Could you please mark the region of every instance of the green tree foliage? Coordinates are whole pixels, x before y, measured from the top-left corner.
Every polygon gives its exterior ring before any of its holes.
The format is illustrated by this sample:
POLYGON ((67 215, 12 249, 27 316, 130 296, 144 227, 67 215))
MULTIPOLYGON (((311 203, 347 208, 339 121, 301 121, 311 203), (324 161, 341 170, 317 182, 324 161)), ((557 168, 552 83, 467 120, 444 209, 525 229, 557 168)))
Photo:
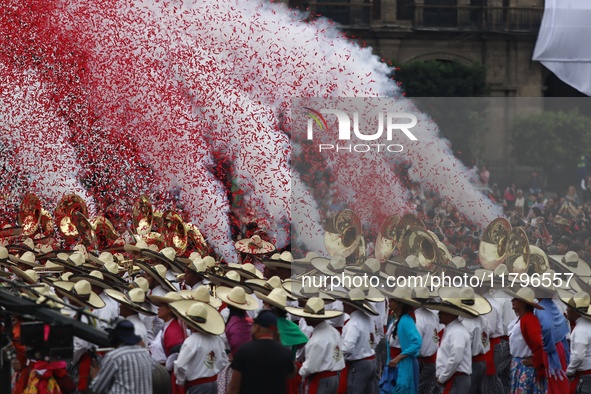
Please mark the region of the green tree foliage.
POLYGON ((458 62, 431 60, 433 61, 407 63, 399 67, 393 76, 400 86, 405 96, 416 99, 417 105, 421 110, 430 115, 439 127, 441 135, 450 141, 455 155, 467 166, 473 166, 482 154, 484 149, 483 138, 486 131, 486 123, 485 118, 486 104, 484 100, 475 100, 474 97, 481 97, 489 95, 489 88, 486 82, 486 71, 483 65, 477 64, 468 66, 458 62), (453 99, 446 105, 445 100, 437 99, 442 97, 466 98, 464 99, 453 99))
POLYGON ((540 114, 518 118, 513 124, 511 130, 511 138, 513 153, 519 163, 542 168, 547 171, 552 171, 557 164, 568 170, 574 170, 581 155, 591 156, 591 117, 582 115, 576 109, 568 112, 560 111, 546 111, 540 114))

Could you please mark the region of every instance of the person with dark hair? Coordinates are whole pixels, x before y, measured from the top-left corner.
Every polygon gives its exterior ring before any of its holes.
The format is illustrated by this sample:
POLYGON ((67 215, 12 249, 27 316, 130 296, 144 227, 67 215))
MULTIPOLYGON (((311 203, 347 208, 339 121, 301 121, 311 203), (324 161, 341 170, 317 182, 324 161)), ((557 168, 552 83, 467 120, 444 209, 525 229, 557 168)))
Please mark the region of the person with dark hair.
POLYGON ((228 389, 227 394, 248 394, 252 393, 263 394, 281 394, 286 393, 287 381, 296 375, 296 370, 290 350, 277 341, 277 318, 270 310, 262 310, 255 319, 252 326, 253 341, 243 344, 237 351, 231 364, 232 376, 228 389))
POLYGON ((102 360, 100 366, 96 364, 91 365, 90 374, 92 381, 90 389, 94 394, 127 394, 131 393, 142 394, 152 393, 152 374, 153 362, 147 349, 139 344, 142 339, 134 333, 134 325, 129 320, 120 320, 111 332, 114 350, 108 352, 102 360))

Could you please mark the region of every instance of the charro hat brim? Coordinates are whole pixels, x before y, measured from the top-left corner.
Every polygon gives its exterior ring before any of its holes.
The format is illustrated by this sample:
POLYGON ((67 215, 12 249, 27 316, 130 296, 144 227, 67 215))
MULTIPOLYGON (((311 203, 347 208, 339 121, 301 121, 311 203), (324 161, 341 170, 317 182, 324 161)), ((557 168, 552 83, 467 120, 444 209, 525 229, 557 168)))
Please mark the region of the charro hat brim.
POLYGON ((82 299, 78 294, 74 293, 74 282, 54 281, 52 284, 56 292, 62 295, 71 300, 90 308, 99 309, 105 307, 105 303, 95 292, 91 291, 90 295, 88 300, 82 299))
POLYGON ((243 288, 247 294, 253 294, 253 289, 246 284, 241 282, 236 281, 229 278, 228 277, 215 274, 208 274, 208 278, 210 282, 217 286, 229 287, 232 288, 237 286, 243 288))
POLYGON ((259 305, 256 299, 251 294, 246 294, 245 301, 244 303, 239 302, 229 297, 229 294, 232 288, 226 287, 220 287, 216 289, 216 296, 223 302, 233 307, 247 311, 259 309, 259 305))
POLYGON ((324 310, 323 309, 322 314, 308 312, 303 308, 289 307, 285 307, 286 312, 292 315, 304 318, 308 318, 319 319, 323 320, 332 319, 340 316, 344 313, 342 311, 324 310))
POLYGON ((148 274, 152 277, 167 291, 177 291, 173 284, 167 279, 159 275, 159 274, 154 267, 150 265, 145 262, 137 260, 134 260, 134 264, 138 266, 142 270, 148 274))
POLYGON ((104 290, 105 294, 106 294, 117 302, 125 306, 134 311, 142 314, 151 316, 155 316, 156 314, 151 308, 151 304, 145 301, 142 303, 136 303, 132 301, 123 293, 116 290, 110 289, 104 290))
POLYGON ((169 305, 174 314, 185 322, 190 327, 199 331, 214 335, 220 335, 224 333, 225 329, 225 325, 223 317, 221 315, 215 308, 208 304, 192 300, 183 300, 170 303, 169 305), (207 317, 204 323, 196 321, 187 315, 188 309, 196 303, 199 303, 203 305, 207 308, 207 317))

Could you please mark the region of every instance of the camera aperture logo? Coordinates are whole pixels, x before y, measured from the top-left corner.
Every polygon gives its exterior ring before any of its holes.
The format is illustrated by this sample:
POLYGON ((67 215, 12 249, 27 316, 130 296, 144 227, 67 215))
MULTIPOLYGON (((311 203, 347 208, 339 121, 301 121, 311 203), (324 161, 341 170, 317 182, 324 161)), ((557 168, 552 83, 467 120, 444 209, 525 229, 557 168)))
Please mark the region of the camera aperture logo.
POLYGON ((394 138, 403 135, 412 141, 418 141, 417 137, 409 130, 417 125, 418 121, 415 115, 409 113, 393 112, 377 112, 377 128, 376 132, 361 131, 359 126, 360 116, 359 112, 352 112, 351 117, 346 111, 335 109, 322 109, 318 110, 307 107, 303 108, 308 111, 307 132, 307 140, 313 141, 315 131, 325 133, 332 133, 324 115, 336 115, 338 127, 338 141, 334 143, 325 143, 327 137, 323 136, 323 142, 318 144, 319 153, 329 151, 338 152, 382 152, 399 153, 404 151, 403 145, 396 143, 392 143, 394 138), (352 135, 357 139, 368 143, 351 144, 352 135), (385 133, 386 143, 378 143, 385 133))

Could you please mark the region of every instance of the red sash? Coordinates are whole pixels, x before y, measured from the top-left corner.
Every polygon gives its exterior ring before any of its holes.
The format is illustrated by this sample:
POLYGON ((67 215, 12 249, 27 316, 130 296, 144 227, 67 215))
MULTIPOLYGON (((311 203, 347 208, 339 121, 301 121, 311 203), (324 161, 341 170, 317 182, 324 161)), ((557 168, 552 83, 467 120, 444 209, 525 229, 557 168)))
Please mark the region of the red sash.
POLYGON ((576 389, 580 379, 582 376, 591 374, 591 370, 587 370, 585 371, 577 371, 574 376, 573 380, 571 381, 570 386, 569 394, 576 394, 576 389))
POLYGON ((317 373, 313 374, 306 378, 306 380, 308 387, 308 394, 316 394, 318 390, 318 386, 321 379, 328 377, 337 376, 339 372, 333 371, 324 371, 317 373))
POLYGON ((450 394, 456 377, 460 375, 466 375, 465 373, 461 372, 455 372, 451 377, 444 385, 444 389, 443 394, 450 394))
MULTIPOLYGON (((286 387, 286 393, 289 394, 299 394, 302 381, 301 377, 298 372, 293 378, 287 380, 286 387)), ((296 373, 301 367, 301 363, 296 362, 296 373)))
POLYGON ((390 347, 390 360, 392 360, 397 357, 397 356, 401 354, 401 349, 399 348, 394 347, 390 347))
POLYGON ((480 354, 476 356, 473 356, 472 358, 472 362, 477 362, 486 361, 486 354, 480 354))
POLYGON ((345 369, 341 370, 339 381, 339 385, 337 390, 337 394, 346 394, 347 390, 347 381, 349 366, 351 362, 360 361, 371 360, 377 358, 375 357, 377 356, 373 355, 359 360, 350 361, 346 361, 345 365, 345 369))
POLYGON ((423 364, 435 364, 436 362, 437 352, 434 353, 434 354, 430 356, 420 357, 419 358, 423 364))
POLYGON ((199 378, 194 380, 188 381, 185 384, 185 388, 189 388, 203 384, 217 381, 217 373, 216 375, 209 377, 199 378))
POLYGON ((79 363, 79 372, 78 391, 84 392, 84 391, 88 390, 89 384, 89 379, 90 369, 92 358, 87 352, 81 356, 79 363))

